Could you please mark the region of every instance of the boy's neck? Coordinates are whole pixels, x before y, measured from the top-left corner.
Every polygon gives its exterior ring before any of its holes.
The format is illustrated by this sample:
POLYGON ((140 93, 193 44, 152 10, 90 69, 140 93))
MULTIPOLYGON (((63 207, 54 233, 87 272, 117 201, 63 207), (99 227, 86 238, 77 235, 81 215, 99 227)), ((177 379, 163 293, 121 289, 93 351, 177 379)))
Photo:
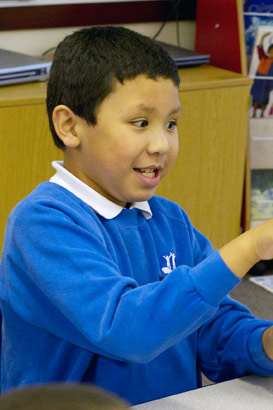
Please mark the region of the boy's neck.
POLYGON ((131 205, 131 203, 127 202, 129 203, 126 203, 125 207, 126 209, 130 209, 131 205))

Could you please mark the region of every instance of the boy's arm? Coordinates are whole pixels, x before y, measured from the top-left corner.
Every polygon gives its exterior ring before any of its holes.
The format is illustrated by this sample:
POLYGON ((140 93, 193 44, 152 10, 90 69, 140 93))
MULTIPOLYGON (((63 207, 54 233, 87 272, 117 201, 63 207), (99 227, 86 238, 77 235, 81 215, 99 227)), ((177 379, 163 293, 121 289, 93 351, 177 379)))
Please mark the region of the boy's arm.
POLYGON ((263 348, 265 352, 269 359, 271 359, 273 362, 273 326, 269 328, 263 333, 262 341, 263 347, 263 348))
MULTIPOLYGON (((219 253, 226 264, 237 277, 242 278, 254 264, 261 260, 268 260, 273 259, 273 221, 269 219, 269 221, 239 236, 220 249, 219 253)), ((264 332, 262 340, 263 348, 267 356, 273 361, 273 327, 270 327, 264 332)))
POLYGON ((210 379, 216 382, 220 382, 226 380, 243 376, 250 373, 264 376, 273 375, 273 361, 266 355, 262 342, 262 336, 266 329, 270 328, 273 324, 272 322, 256 318, 251 313, 247 307, 228 296, 224 299, 215 315, 204 324, 199 330, 198 345, 198 355, 202 372, 210 379))
POLYGON ((222 258, 231 271, 239 278, 242 278, 249 270, 253 265, 261 260, 268 260, 273 259, 273 220, 270 220, 242 234, 221 248, 219 252, 222 258))

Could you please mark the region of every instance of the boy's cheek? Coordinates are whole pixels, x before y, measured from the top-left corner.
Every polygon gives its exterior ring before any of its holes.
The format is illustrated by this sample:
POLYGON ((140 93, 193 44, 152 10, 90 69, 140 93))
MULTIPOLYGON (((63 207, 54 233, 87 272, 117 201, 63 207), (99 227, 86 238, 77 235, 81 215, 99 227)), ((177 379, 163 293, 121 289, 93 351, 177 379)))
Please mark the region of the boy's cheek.
POLYGON ((177 158, 179 151, 179 147, 178 142, 173 148, 171 151, 169 158, 170 158, 170 164, 169 168, 171 168, 174 164, 177 158))

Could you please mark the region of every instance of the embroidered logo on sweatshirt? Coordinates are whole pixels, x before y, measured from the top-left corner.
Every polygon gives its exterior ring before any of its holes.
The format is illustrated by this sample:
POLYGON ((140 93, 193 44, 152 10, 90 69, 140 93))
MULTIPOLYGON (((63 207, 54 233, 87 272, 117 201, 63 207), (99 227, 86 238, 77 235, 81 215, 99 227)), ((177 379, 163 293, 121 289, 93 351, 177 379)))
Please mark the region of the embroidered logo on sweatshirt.
POLYGON ((160 275, 160 280, 164 279, 164 278, 176 268, 176 264, 175 262, 176 256, 174 252, 171 252, 167 255, 162 255, 160 259, 160 266, 161 270, 160 275))

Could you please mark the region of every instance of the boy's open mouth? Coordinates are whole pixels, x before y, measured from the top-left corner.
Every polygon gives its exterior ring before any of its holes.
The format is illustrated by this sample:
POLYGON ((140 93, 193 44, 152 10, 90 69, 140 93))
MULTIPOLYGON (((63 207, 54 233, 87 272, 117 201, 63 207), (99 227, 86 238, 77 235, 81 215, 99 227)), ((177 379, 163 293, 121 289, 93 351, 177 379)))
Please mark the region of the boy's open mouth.
POLYGON ((141 174, 145 177, 149 178, 153 178, 157 177, 159 173, 159 169, 157 168, 134 168, 135 171, 141 174))
POLYGON ((142 184, 149 187, 156 187, 158 184, 160 180, 160 174, 159 172, 161 168, 160 167, 158 168, 153 167, 153 168, 148 167, 146 168, 134 168, 134 170, 137 174, 139 177, 142 184))
POLYGON ((140 173, 144 176, 148 178, 153 178, 157 176, 159 171, 158 169, 148 168, 143 169, 145 168, 135 168, 135 172, 136 171, 140 173))

